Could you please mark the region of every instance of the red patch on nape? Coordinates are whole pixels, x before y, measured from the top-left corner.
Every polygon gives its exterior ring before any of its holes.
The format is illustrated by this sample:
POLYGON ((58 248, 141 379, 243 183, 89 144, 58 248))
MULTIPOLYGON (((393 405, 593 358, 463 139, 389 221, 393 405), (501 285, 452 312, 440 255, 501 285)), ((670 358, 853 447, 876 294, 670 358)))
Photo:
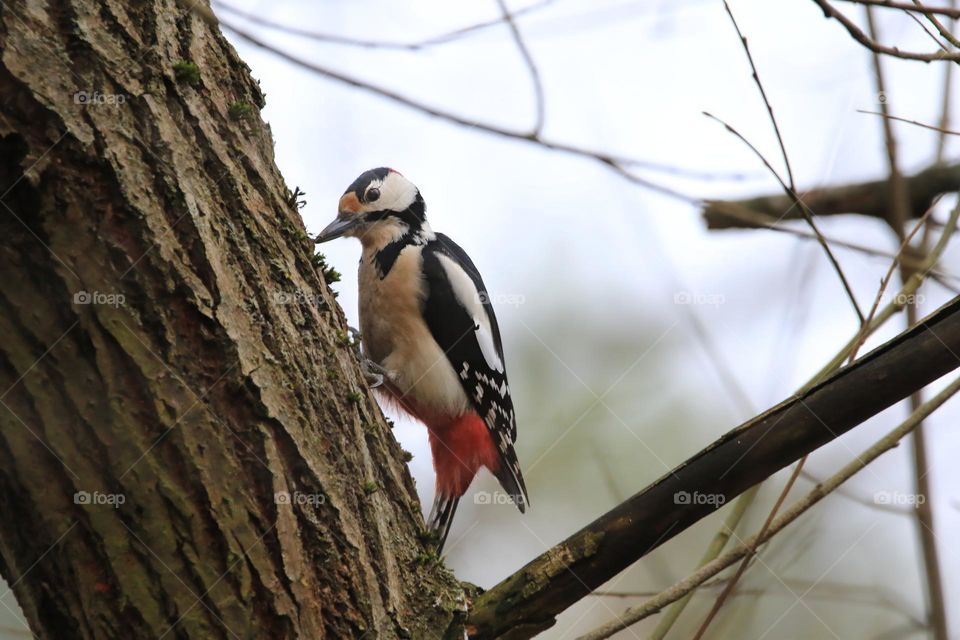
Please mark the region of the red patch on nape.
POLYGON ((471 412, 459 417, 440 422, 431 421, 427 422, 434 466, 436 473, 436 490, 450 496, 463 496, 480 467, 484 466, 494 472, 499 466, 499 455, 486 425, 478 414, 471 412))

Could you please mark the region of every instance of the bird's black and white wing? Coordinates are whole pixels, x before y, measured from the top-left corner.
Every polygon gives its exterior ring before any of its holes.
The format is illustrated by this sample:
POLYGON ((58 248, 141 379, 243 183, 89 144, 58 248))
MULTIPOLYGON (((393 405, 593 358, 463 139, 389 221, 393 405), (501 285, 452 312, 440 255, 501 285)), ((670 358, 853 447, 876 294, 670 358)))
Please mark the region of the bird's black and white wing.
POLYGON ((464 250, 446 236, 438 233, 422 250, 423 271, 427 287, 423 315, 432 335, 446 355, 479 416, 483 419, 498 450, 502 463, 496 475, 522 513, 528 501, 525 486, 514 448, 516 436, 516 421, 506 375, 500 333, 489 296, 478 271, 464 250))

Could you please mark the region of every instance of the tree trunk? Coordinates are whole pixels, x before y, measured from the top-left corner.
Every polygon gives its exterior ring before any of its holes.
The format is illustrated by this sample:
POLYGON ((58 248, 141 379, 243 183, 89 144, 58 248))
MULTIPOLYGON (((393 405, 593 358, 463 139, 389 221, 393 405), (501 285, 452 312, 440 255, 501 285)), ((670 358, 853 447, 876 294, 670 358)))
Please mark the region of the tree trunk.
POLYGON ((175 0, 145 0, 133 3, 67 0, 47 4, 12 0, 0 5, 0 491, 0 571, 12 587, 34 634, 41 638, 383 638, 437 636, 466 605, 462 588, 423 548, 420 505, 401 450, 367 390, 342 315, 316 264, 297 209, 274 163, 270 130, 257 113, 265 98, 223 35, 175 0))

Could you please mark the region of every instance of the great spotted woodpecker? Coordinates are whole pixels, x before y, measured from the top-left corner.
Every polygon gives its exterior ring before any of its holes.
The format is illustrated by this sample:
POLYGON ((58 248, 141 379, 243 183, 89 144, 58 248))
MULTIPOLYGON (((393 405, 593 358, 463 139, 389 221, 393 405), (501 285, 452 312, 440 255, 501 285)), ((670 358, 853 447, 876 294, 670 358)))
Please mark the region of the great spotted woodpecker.
POLYGON ((442 549, 459 501, 482 465, 492 472, 522 513, 529 501, 514 447, 517 426, 507 380, 500 334, 494 311, 480 274, 467 254, 447 236, 432 231, 425 218, 425 203, 417 188, 397 171, 381 167, 362 173, 339 199, 338 217, 315 238, 319 244, 342 236, 358 237, 363 247, 359 271, 359 307, 361 342, 364 354, 385 377, 380 397, 424 423, 428 430, 436 478, 436 496, 427 524, 436 535, 438 552, 442 549))

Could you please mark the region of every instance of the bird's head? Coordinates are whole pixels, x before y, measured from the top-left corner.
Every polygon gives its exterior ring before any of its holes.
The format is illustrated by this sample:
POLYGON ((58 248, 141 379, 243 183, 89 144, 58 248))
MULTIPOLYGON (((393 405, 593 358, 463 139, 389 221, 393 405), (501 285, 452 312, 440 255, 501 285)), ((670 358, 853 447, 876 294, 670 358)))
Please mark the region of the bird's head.
POLYGON ((380 245, 411 233, 418 233, 425 225, 425 204, 416 186, 395 170, 387 168, 377 168, 362 173, 346 190, 339 201, 337 217, 316 237, 315 242, 322 243, 342 236, 357 237, 364 244, 380 245))

